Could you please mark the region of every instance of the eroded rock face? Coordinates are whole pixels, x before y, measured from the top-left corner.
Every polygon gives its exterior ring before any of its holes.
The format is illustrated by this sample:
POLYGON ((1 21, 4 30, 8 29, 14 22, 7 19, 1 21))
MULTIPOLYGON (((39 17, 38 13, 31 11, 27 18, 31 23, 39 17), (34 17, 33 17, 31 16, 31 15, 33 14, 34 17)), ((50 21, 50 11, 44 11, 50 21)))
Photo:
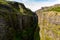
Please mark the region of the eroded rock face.
POLYGON ((43 11, 43 8, 41 12, 40 10, 36 12, 38 16, 38 22, 40 29, 40 39, 43 40, 60 40, 60 12, 55 11, 51 10, 53 11, 48 11, 46 7, 46 9, 47 10, 43 11))
POLYGON ((5 25, 6 27, 5 21, 2 15, 0 15, 0 39, 2 40, 6 33, 5 32, 5 25))
MULTIPOLYGON (((36 34, 40 32, 37 32, 37 29, 39 31, 37 26, 38 24, 38 22, 37 15, 30 10, 25 7, 24 6, 23 4, 16 2, 0 2, 0 40, 37 40, 36 37, 36 34)), ((39 34, 38 35, 37 37, 39 37, 39 34)), ((39 38, 38 39, 39 40, 39 38)))

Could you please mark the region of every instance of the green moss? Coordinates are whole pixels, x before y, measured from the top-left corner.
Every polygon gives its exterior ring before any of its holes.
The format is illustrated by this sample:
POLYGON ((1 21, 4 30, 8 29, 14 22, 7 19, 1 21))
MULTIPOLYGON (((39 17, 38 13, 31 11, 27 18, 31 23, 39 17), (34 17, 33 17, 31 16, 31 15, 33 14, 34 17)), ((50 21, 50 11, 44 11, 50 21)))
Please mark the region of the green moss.
POLYGON ((47 10, 54 11, 60 12, 60 7, 55 7, 47 10))
POLYGON ((57 6, 52 6, 54 7, 50 7, 42 9, 42 11, 55 11, 60 12, 60 6, 55 7, 57 6))
POLYGON ((53 39, 46 35, 45 40, 53 40, 53 39))
POLYGON ((39 32, 39 28, 38 27, 40 26, 37 26, 36 30, 34 34, 34 40, 40 40, 39 32))

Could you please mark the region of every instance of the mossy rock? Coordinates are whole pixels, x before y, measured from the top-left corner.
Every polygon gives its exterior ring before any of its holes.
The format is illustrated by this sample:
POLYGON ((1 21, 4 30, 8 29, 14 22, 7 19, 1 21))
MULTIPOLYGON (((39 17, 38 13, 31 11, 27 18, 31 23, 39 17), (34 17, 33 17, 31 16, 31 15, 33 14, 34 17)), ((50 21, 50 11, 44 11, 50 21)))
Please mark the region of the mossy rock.
MULTIPOLYGON (((37 15, 29 9, 25 7, 22 3, 18 3, 18 2, 12 2, 10 1, 10 2, 9 1, 3 1, 3 2, 0 2, 0 18, 2 18, 3 21, 5 21, 5 22, 2 22, 2 23, 4 23, 4 28, 2 28, 1 30, 4 30, 4 34, 2 34, 3 36, 1 36, 0 40, 34 40, 35 37, 34 37, 34 34, 36 32, 36 28, 38 24, 37 15)), ((1 25, 3 24, 0 25, 0 27, 2 27, 1 25)), ((0 22, 1 23, 1 22, 0 22)))

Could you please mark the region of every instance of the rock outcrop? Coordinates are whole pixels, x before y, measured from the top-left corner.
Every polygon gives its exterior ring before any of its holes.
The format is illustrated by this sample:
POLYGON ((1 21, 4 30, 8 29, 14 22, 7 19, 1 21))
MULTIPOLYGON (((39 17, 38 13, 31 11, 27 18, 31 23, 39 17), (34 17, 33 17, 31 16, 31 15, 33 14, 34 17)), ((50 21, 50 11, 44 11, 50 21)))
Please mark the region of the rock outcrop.
POLYGON ((36 13, 38 16, 38 24, 40 28, 40 39, 43 40, 60 40, 60 5, 58 4, 53 6, 47 7, 42 7, 42 9, 36 11, 36 13))
POLYGON ((37 40, 38 39, 39 40, 39 35, 37 31, 39 31, 38 28, 38 22, 37 15, 29 9, 25 7, 22 3, 14 2, 9 1, 11 2, 7 1, 8 2, 3 1, 0 1, 0 40, 37 40), (38 38, 35 37, 37 36, 38 38), (36 34, 37 34, 38 35, 36 35, 36 34))

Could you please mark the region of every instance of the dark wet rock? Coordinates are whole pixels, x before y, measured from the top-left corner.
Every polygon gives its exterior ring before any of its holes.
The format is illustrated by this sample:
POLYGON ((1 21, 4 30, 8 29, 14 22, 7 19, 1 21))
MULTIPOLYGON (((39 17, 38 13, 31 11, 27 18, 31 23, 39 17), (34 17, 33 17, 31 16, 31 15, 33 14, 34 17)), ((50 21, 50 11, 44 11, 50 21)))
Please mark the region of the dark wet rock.
MULTIPOLYGON (((39 32, 36 31, 40 31, 38 29, 38 18, 36 14, 29 9, 25 7, 22 3, 15 2, 11 2, 7 1, 8 2, 0 2, 0 40, 33 40, 37 40, 36 36, 37 33, 38 37, 39 37, 39 33, 38 35, 39 32), (35 39, 35 38, 36 38, 36 39, 35 39)), ((39 40, 39 38, 38 39, 39 40)))

